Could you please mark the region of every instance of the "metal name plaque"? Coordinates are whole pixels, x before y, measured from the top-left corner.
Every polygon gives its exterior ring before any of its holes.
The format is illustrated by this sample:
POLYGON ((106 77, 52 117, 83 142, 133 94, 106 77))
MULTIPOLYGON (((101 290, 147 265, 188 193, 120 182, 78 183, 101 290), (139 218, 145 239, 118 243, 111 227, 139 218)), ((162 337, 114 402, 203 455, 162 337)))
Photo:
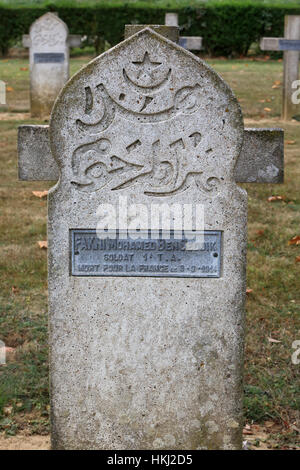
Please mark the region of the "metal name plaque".
POLYGON ((221 267, 221 231, 191 232, 183 237, 178 237, 178 232, 171 231, 165 238, 161 233, 156 237, 149 238, 147 231, 134 233, 134 237, 127 236, 127 232, 117 232, 116 238, 98 238, 96 230, 88 229, 72 229, 70 233, 71 276, 115 276, 126 277, 130 276, 141 277, 219 278, 221 267))
POLYGON ((46 63, 63 63, 65 59, 65 57, 64 53, 34 53, 34 63, 39 63, 37 64, 46 63))
POLYGON ((279 42, 279 50, 285 51, 284 50, 296 51, 300 51, 300 40, 294 40, 284 39, 280 39, 279 42))

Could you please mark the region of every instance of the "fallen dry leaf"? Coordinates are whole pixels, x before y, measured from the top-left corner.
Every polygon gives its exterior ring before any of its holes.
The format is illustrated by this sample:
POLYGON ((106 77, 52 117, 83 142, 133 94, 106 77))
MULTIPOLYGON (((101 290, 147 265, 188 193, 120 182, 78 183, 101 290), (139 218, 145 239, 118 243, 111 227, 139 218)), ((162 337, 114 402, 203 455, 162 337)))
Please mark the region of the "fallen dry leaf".
POLYGON ((284 201, 285 200, 285 196, 271 196, 267 198, 268 202, 280 201, 284 201))
POLYGON ((32 194, 37 197, 39 198, 43 198, 47 196, 48 192, 47 190, 43 191, 32 191, 32 194))
POLYGON ((12 293, 16 293, 20 291, 19 290, 16 286, 12 286, 12 293))
POLYGON ((293 237, 293 238, 289 240, 288 245, 300 245, 300 236, 297 236, 293 237))
POLYGON ((243 430, 243 435, 253 435, 253 431, 252 433, 251 429, 247 429, 247 425, 243 430))
POLYGON ((12 87, 8 86, 7 88, 6 86, 6 91, 9 92, 15 91, 14 90, 12 87))
POLYGON ((42 249, 46 249, 48 248, 48 244, 47 241, 39 241, 37 242, 40 248, 42 249))
POLYGON ((265 106, 264 111, 269 112, 271 112, 271 108, 266 107, 265 106))
POLYGON ((264 99, 257 101, 260 103, 265 103, 266 100, 264 99))
POLYGON ((269 342, 274 343, 281 343, 281 341, 274 339, 269 337, 268 340, 269 342))
POLYGON ((284 142, 288 145, 293 145, 297 142, 294 140, 288 140, 284 142))
POLYGON ((246 290, 246 294, 249 294, 253 292, 253 289, 247 288, 246 290))
POLYGON ((273 89, 279 88, 281 84, 282 83, 278 80, 276 80, 273 85, 272 88, 273 89))
POLYGON ((275 423, 272 421, 265 421, 265 423, 264 423, 267 428, 273 427, 275 423))
POLYGON ((263 235, 265 231, 263 230, 258 230, 257 232, 256 230, 256 235, 261 236, 263 235))
POLYGON ((295 258, 295 262, 300 262, 300 256, 298 256, 295 258))
POLYGON ((27 71, 28 69, 28 67, 20 67, 20 70, 23 71, 27 71))

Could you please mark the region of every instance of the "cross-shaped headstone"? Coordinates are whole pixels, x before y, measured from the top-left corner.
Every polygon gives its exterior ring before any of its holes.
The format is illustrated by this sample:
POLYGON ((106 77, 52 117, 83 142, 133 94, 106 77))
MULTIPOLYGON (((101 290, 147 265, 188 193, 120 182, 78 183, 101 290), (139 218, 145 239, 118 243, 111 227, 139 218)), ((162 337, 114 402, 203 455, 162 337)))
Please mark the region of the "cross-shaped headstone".
POLYGON ((165 37, 171 35, 167 26, 126 26, 126 40, 100 56, 79 71, 64 87, 52 110, 50 126, 21 126, 19 133, 19 179, 60 180, 48 193, 48 248, 49 326, 51 389, 52 448, 60 449, 239 449, 242 442, 242 378, 244 331, 244 305, 246 286, 247 194, 236 182, 281 182, 283 178, 283 130, 244 129, 241 109, 232 91, 219 75, 198 58, 165 37), (185 219, 194 212, 204 214, 203 227, 185 231, 185 219), (164 224, 169 220, 169 231, 164 224))
POLYGON ((81 43, 81 36, 77 35, 69 35, 67 25, 54 13, 46 13, 35 21, 31 26, 29 35, 23 35, 23 47, 29 47, 30 63, 30 94, 31 114, 35 117, 45 117, 49 116, 54 102, 59 92, 69 78, 69 47, 79 47, 81 43))
MULTIPOLYGON (((192 36, 180 36, 178 42, 180 46, 188 50, 197 51, 202 50, 202 37, 192 36)), ((165 25, 170 26, 179 26, 178 19, 178 15, 179 14, 170 12, 165 14, 165 25)))
POLYGON ((293 87, 293 83, 298 80, 299 72, 300 35, 300 16, 290 15, 285 17, 285 25, 284 38, 263 38, 261 41, 260 46, 262 50, 271 51, 284 51, 284 73, 283 92, 282 115, 282 119, 289 120, 300 111, 299 105, 293 103, 292 96, 295 91, 293 87))

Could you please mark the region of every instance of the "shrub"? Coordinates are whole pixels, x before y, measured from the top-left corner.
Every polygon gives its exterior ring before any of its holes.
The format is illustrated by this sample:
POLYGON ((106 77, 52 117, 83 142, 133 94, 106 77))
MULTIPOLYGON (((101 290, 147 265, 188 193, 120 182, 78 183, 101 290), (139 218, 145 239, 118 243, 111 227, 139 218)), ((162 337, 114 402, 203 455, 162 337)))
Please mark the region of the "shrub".
POLYGON ((48 11, 56 11, 68 26, 71 34, 81 34, 93 38, 98 37, 107 40, 112 46, 121 41, 123 37, 124 25, 132 23, 147 24, 164 24, 164 16, 167 11, 175 11, 179 13, 181 29, 181 34, 188 35, 202 36, 206 52, 215 55, 228 56, 246 54, 251 44, 264 35, 273 36, 283 36, 284 14, 300 14, 299 2, 274 0, 270 3, 260 1, 240 0, 213 0, 204 3, 200 0, 189 1, 167 0, 148 1, 92 0, 76 2, 68 0, 58 0, 50 3, 37 0, 25 5, 16 0, 12 3, 1 0, 0 5, 0 47, 2 54, 6 53, 9 47, 21 39, 22 34, 27 34, 33 21, 48 11))

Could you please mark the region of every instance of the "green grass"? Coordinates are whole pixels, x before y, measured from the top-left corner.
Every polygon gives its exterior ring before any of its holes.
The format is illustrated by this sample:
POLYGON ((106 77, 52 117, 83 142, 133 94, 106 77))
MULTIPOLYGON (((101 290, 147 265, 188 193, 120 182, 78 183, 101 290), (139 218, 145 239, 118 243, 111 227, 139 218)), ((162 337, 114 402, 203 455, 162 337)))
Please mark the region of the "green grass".
MULTIPOLYGON (((275 420, 285 430, 274 437, 278 446, 295 445, 298 438, 295 431, 288 427, 299 419, 300 366, 291 364, 292 342, 300 337, 300 301, 299 288, 300 266, 295 260, 300 254, 300 246, 288 245, 289 240, 296 235, 300 235, 300 123, 280 123, 281 88, 272 89, 273 83, 282 79, 282 63, 277 61, 228 61, 219 59, 209 61, 233 88, 240 102, 247 120, 245 125, 259 127, 285 127, 285 141, 295 141, 294 145, 285 145, 285 181, 284 185, 256 184, 241 185, 247 189, 249 198, 248 257, 247 279, 248 287, 254 291, 247 296, 247 330, 245 364, 245 421, 262 423, 266 420, 275 420), (267 202, 270 195, 286 196, 284 202, 267 202), (272 102, 259 103, 263 98, 272 102), (269 338, 276 339, 279 343, 270 342, 269 338), (271 108, 270 112, 263 111, 265 107, 271 108)), ((29 110, 29 94, 28 71, 21 72, 20 68, 28 66, 26 59, 0 61, 1 75, 14 90, 8 94, 7 120, 0 120, 0 172, 1 176, 0 199, 1 203, 0 238, 1 309, 0 318, 0 337, 7 345, 15 349, 15 355, 4 367, 0 366, 0 430, 12 435, 25 427, 31 432, 46 433, 48 428, 47 307, 46 252, 38 247, 37 241, 46 239, 46 201, 33 196, 31 191, 49 189, 46 183, 17 182, 17 151, 16 146, 17 126, 25 122, 38 122, 29 119, 29 114, 24 115, 24 122, 17 113, 14 120, 9 120, 14 113, 29 110), (5 412, 6 407, 12 407, 10 415, 5 412)), ((71 70, 72 74, 87 62, 88 58, 71 59, 71 70)))
MULTIPOLYGON (((267 60, 269 61, 257 60, 236 60, 208 59, 208 63, 213 66, 230 85, 238 97, 245 117, 256 119, 279 118, 281 111, 282 83, 283 75, 283 63, 279 61, 267 60), (251 92, 249 92, 249 84, 251 84, 251 92), (271 88, 276 83, 276 88, 271 88), (270 111, 265 111, 267 107, 270 111)), ((7 92, 7 107, 0 107, 0 110, 14 112, 29 112, 29 91, 28 82, 29 78, 28 59, 5 59, 0 61, 0 79, 6 82, 8 87, 13 90, 7 92)), ((71 59, 70 73, 72 75, 90 60, 93 56, 79 57, 71 59)))

